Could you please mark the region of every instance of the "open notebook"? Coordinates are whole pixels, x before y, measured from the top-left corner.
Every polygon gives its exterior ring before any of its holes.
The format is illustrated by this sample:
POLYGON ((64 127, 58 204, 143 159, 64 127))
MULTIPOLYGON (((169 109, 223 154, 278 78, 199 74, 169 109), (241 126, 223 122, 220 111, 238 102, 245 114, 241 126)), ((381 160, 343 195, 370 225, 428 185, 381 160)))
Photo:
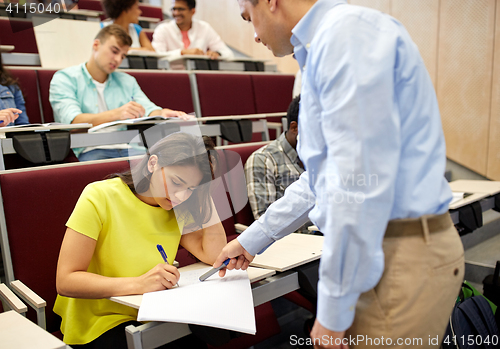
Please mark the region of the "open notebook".
POLYGON ((227 329, 255 335, 256 331, 253 297, 247 272, 240 270, 227 270, 225 278, 220 278, 217 273, 201 283, 198 278, 212 267, 181 272, 179 286, 172 289, 144 294, 138 315, 138 321, 161 321, 194 324, 227 329))
POLYGON ((152 121, 157 120, 162 121, 172 119, 178 119, 176 120, 180 119, 176 117, 150 116, 146 116, 146 117, 130 119, 121 120, 113 121, 101 124, 91 128, 87 131, 90 133, 103 129, 107 127, 119 125, 129 125, 142 122, 143 121, 152 121))

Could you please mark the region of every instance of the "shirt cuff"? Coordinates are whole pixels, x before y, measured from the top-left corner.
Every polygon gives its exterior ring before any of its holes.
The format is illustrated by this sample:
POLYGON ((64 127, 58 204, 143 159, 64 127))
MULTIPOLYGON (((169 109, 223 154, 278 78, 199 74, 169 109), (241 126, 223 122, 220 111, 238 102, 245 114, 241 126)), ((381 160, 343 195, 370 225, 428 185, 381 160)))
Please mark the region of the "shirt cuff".
POLYGON ((150 107, 146 109, 145 116, 149 116, 153 111, 157 110, 161 110, 164 109, 158 106, 153 106, 155 107, 150 107))
POLYGON ((244 249, 253 256, 257 255, 260 252, 265 248, 272 244, 276 240, 274 240, 263 233, 262 230, 258 229, 257 221, 253 223, 253 224, 237 237, 237 239, 244 249))
POLYGON ((328 296, 319 292, 318 296, 317 313, 317 318, 322 326, 332 331, 339 332, 344 331, 350 328, 354 320, 356 304, 361 294, 350 294, 340 297, 335 297, 328 296))

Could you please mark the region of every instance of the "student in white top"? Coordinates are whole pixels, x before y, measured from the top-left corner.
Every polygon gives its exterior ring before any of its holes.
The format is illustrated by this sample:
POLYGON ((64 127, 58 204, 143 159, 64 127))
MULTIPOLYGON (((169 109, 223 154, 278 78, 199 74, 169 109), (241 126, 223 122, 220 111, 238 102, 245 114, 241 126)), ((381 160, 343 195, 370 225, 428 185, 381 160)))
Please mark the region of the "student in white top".
POLYGON ((190 55, 206 55, 213 59, 221 58, 228 59, 235 57, 233 53, 221 39, 214 29, 207 22, 191 19, 195 13, 196 0, 173 0, 172 13, 174 20, 160 24, 154 31, 152 46, 158 52, 168 52, 171 56, 190 55))
POLYGON ((138 25, 139 17, 142 12, 139 7, 139 0, 102 0, 102 5, 106 15, 112 20, 101 23, 101 27, 114 23, 119 25, 129 34, 132 39, 132 45, 130 46, 130 50, 138 50, 155 51, 148 37, 142 29, 142 27, 138 25))

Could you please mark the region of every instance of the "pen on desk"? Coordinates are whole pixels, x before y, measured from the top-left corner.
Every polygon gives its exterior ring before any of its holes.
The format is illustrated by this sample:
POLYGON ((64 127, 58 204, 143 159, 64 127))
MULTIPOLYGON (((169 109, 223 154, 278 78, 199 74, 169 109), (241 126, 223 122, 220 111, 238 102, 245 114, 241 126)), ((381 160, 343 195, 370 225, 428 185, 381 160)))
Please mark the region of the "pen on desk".
MULTIPOLYGON (((161 255, 165 263, 169 263, 168 260, 168 258, 161 244, 157 244, 157 248, 161 255)), ((178 283, 175 285, 179 286, 178 283)))
POLYGON ((224 268, 229 264, 230 258, 227 258, 222 264, 222 265, 216 268, 213 268, 204 274, 199 277, 200 282, 201 281, 205 281, 208 278, 214 274, 218 271, 224 268))

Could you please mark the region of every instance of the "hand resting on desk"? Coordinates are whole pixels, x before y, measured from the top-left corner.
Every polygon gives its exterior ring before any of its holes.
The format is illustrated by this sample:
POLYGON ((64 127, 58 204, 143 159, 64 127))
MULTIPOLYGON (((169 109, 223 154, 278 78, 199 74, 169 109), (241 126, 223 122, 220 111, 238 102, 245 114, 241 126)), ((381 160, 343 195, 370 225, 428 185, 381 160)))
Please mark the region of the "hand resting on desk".
POLYGON ((22 112, 21 110, 14 108, 8 108, 6 109, 0 110, 0 127, 2 127, 6 126, 15 121, 22 112))
POLYGON ((226 268, 219 270, 219 276, 221 277, 225 276, 226 270, 227 269, 231 270, 235 269, 239 269, 246 270, 251 262, 253 261, 254 257, 245 250, 236 238, 224 247, 213 265, 214 269, 218 267, 228 258, 232 259, 231 260, 226 268))

